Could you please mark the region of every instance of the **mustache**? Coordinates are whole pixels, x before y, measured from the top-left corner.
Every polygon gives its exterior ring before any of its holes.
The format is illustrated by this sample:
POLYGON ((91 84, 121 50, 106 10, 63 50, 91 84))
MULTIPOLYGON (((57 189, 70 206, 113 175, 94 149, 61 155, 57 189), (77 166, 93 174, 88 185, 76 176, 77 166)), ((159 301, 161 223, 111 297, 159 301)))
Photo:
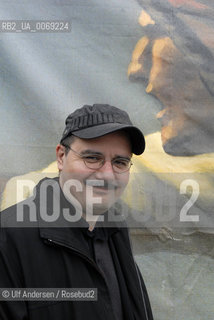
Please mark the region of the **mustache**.
POLYGON ((84 180, 85 185, 95 187, 99 187, 103 189, 110 190, 114 190, 118 188, 118 185, 115 183, 109 182, 111 181, 95 179, 93 180, 85 179, 87 180, 84 180))

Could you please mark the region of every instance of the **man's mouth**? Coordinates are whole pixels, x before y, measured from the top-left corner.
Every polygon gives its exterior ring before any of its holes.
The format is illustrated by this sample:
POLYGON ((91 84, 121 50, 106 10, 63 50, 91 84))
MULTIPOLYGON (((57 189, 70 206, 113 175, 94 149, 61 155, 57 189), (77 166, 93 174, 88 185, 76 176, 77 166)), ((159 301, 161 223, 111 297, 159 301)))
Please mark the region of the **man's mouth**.
POLYGON ((94 186, 93 188, 93 192, 97 193, 98 194, 109 194, 107 193, 112 192, 112 189, 107 188, 103 187, 98 187, 94 186))
POLYGON ((107 182, 104 180, 86 180, 85 183, 86 186, 91 186, 95 192, 102 192, 106 193, 113 190, 113 191, 117 191, 115 190, 119 187, 117 185, 107 182))

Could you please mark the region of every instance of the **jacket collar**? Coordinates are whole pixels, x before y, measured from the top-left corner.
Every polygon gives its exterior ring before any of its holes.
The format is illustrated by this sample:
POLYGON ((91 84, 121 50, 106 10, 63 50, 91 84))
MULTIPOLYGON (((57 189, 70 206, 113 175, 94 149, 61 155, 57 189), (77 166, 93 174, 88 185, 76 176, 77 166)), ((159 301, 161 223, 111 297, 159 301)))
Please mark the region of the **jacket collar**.
MULTIPOLYGON (((107 227, 103 228, 102 223, 97 223, 95 228, 93 232, 88 232, 89 225, 87 221, 82 218, 78 221, 74 222, 69 222, 63 218, 62 212, 66 209, 69 210, 70 216, 75 215, 76 211, 74 207, 65 197, 60 187, 58 178, 50 179, 46 178, 41 180, 36 187, 36 195, 35 200, 36 206, 38 210, 38 222, 40 237, 44 239, 58 243, 83 253, 83 254, 88 255, 89 251, 87 243, 85 240, 85 233, 92 237, 98 237, 103 240, 107 240, 113 233, 118 232, 120 228, 115 222, 107 227), (45 203, 45 210, 52 210, 53 205, 52 204, 54 198, 57 204, 59 202, 60 215, 56 222, 45 222, 41 217, 41 211, 43 208, 40 202, 40 187, 42 183, 46 183, 53 186, 52 188, 47 188, 47 197, 45 203), (60 191, 58 192, 54 192, 54 187, 60 191)), ((53 214, 50 211, 49 214, 53 214)))

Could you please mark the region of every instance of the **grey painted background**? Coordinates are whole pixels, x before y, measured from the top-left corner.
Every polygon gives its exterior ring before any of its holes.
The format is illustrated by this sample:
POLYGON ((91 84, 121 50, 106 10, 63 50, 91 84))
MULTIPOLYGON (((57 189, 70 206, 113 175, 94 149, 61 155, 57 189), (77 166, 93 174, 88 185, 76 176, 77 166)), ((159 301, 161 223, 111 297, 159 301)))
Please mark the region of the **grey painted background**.
MULTIPOLYGON (((76 108, 84 104, 107 103, 123 108, 129 112, 133 121, 147 134, 161 130, 155 116, 160 108, 160 103, 144 91, 142 84, 130 82, 127 76, 127 69, 130 62, 133 49, 142 35, 142 28, 136 20, 143 8, 134 0, 74 0, 0 1, 0 19, 53 20, 61 19, 71 21, 72 29, 70 33, 21 34, 7 33, 0 33, 0 65, 1 69, 0 84, 0 150, 1 158, 0 175, 7 178, 43 168, 55 159, 55 145, 59 140, 64 127, 65 117, 76 108)), ((164 239, 155 235, 132 235, 134 252, 149 291, 155 320, 181 319, 196 320, 213 320, 214 282, 213 251, 213 236, 206 234, 182 235, 180 233, 164 239)))
POLYGON ((1 72, 0 129, 1 140, 0 147, 2 165, 0 169, 2 173, 10 176, 20 174, 46 166, 55 159, 55 146, 58 141, 63 130, 65 117, 77 107, 81 107, 83 104, 106 103, 120 107, 130 111, 133 121, 142 127, 145 133, 156 131, 159 127, 159 123, 155 118, 158 108, 158 103, 154 98, 147 96, 140 84, 130 83, 127 76, 127 70, 131 57, 132 51, 141 34, 141 28, 138 24, 136 18, 142 9, 135 0, 111 1, 101 1, 97 0, 89 1, 70 0, 66 1, 47 0, 45 1, 1 1, 0 19, 55 20, 59 19, 71 21, 72 27, 71 33, 44 33, 28 34, 0 33, 1 56, 0 60, 1 72))

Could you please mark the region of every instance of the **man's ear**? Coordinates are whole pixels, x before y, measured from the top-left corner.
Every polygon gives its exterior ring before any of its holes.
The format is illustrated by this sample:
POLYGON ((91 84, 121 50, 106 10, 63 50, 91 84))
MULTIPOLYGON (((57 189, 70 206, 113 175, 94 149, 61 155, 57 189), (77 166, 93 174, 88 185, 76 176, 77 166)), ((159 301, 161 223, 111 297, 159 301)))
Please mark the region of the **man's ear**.
POLYGON ((65 147, 60 144, 59 143, 56 147, 56 155, 58 170, 61 171, 63 169, 64 159, 66 155, 65 152, 65 147))

